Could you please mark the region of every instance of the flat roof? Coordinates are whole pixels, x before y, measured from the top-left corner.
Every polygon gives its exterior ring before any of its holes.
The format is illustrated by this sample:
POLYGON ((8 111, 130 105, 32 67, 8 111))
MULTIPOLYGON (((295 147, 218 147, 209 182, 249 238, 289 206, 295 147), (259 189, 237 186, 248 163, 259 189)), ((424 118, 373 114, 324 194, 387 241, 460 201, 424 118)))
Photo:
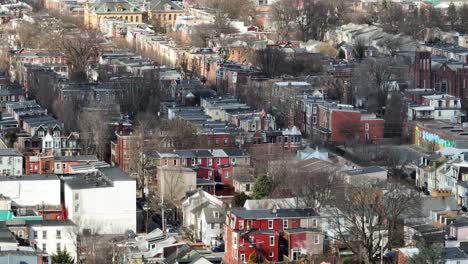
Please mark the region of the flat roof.
POLYGON ((10 176, 0 177, 0 181, 21 181, 48 180, 59 180, 58 176, 54 174, 29 174, 31 175, 12 176, 10 176))

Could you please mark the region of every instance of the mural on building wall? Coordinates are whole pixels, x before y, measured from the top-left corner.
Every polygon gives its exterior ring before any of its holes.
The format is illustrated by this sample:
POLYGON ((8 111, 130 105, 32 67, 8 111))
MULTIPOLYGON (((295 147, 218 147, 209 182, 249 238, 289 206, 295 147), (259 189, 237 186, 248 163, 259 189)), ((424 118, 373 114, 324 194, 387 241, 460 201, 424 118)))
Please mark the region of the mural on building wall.
POLYGON ((434 144, 434 150, 438 150, 444 147, 452 147, 456 144, 455 143, 454 141, 445 139, 438 135, 427 131, 422 128, 418 126, 415 127, 414 137, 414 141, 415 145, 422 146, 427 146, 430 144, 434 144))

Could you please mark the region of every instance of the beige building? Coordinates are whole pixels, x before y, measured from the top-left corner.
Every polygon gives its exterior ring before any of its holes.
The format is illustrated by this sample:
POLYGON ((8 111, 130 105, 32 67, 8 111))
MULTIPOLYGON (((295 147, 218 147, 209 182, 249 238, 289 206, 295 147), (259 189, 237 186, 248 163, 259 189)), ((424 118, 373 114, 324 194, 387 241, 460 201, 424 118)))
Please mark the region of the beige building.
POLYGON ((118 0, 114 2, 101 2, 89 3, 85 6, 84 15, 84 22, 87 27, 93 29, 97 29, 101 19, 108 18, 118 18, 123 19, 130 22, 142 22, 142 12, 139 7, 127 1, 118 0))
POLYGON ((188 191, 195 191, 196 189, 197 175, 195 171, 189 168, 178 167, 170 166, 160 166, 157 170, 158 185, 159 193, 160 197, 164 197, 165 201, 169 203, 173 203, 175 205, 180 202, 185 198, 188 191))
POLYGON ((150 4, 148 13, 148 17, 152 19, 156 19, 161 27, 167 31, 172 29, 178 16, 182 16, 186 14, 186 12, 183 7, 169 0, 153 0, 150 4))

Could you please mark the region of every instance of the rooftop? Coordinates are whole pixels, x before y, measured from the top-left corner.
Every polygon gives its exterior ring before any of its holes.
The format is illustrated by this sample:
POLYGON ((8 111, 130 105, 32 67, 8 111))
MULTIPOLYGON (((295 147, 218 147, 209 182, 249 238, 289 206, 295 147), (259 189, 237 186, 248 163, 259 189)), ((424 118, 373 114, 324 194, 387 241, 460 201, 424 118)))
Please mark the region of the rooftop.
POLYGON ((263 209, 252 210, 242 209, 233 209, 232 213, 237 216, 241 218, 248 219, 264 219, 287 218, 307 218, 315 216, 318 216, 318 213, 314 210, 310 208, 303 208, 301 209, 271 209, 273 210, 263 209))

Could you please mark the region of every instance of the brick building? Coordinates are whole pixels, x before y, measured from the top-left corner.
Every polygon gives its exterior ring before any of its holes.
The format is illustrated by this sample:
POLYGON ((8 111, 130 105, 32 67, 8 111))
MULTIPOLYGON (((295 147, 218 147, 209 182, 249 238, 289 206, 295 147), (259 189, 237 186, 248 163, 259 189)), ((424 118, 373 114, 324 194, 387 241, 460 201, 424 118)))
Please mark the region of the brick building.
POLYGON ((256 210, 234 209, 228 212, 225 227, 225 236, 226 246, 225 257, 226 263, 230 264, 266 260, 270 262, 282 261, 284 255, 293 260, 298 260, 300 255, 305 255, 309 256, 322 254, 323 250, 323 235, 320 230, 319 222, 319 215, 312 209, 274 209, 256 210))
POLYGON ((312 116, 312 129, 310 129, 315 139, 325 142, 331 142, 341 144, 350 141, 366 142, 369 141, 382 139, 384 135, 384 120, 372 114, 364 114, 348 105, 330 104, 313 105, 312 116))
POLYGON ((416 87, 421 88, 433 88, 437 91, 455 96, 461 98, 465 101, 468 96, 468 68, 462 63, 445 59, 443 60, 434 60, 430 51, 418 51, 415 56, 415 60, 411 70, 412 75, 414 79, 416 87))

